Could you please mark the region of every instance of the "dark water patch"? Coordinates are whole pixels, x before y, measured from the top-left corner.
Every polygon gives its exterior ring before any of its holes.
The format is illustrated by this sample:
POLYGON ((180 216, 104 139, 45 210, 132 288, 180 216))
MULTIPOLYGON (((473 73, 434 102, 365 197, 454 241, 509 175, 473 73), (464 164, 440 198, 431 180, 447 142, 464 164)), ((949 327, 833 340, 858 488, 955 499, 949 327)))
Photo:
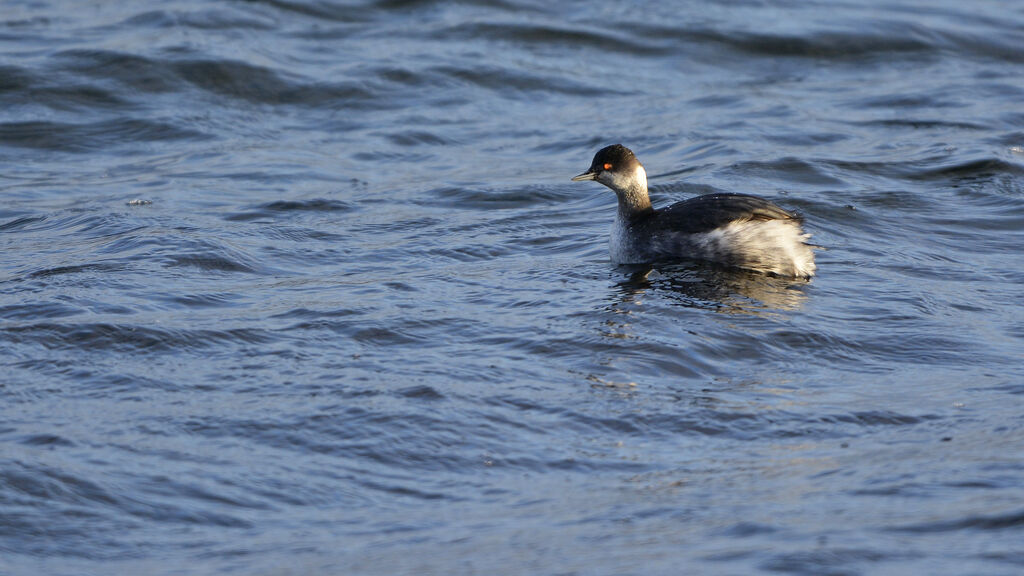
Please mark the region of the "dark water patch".
POLYGON ((91 112, 104 110, 122 113, 137 108, 135 103, 125 99, 113 92, 98 87, 85 85, 66 85, 57 87, 38 87, 28 90, 34 104, 47 106, 53 110, 64 111, 87 111, 91 112))
POLYGON ((435 501, 444 500, 459 501, 464 499, 456 495, 424 490, 420 487, 411 484, 405 485, 393 482, 384 482, 364 477, 357 479, 357 483, 363 487, 368 489, 385 493, 391 497, 406 498, 417 500, 435 501))
MULTIPOLYGON (((202 527, 206 526, 218 528, 251 529, 253 523, 238 516, 212 511, 213 505, 208 502, 190 506, 185 506, 178 504, 158 503, 148 499, 137 501, 125 501, 121 507, 123 511, 136 519, 163 524, 175 524, 193 527, 202 527)), ((167 498, 185 499, 196 495, 188 492, 173 493, 160 493, 167 498)), ((146 492, 145 482, 140 487, 140 491, 146 492)))
POLYGON ((1024 175, 1024 165, 996 158, 982 158, 970 160, 960 161, 952 164, 924 170, 913 176, 916 180, 949 180, 955 183, 966 180, 987 179, 1001 174, 1024 175))
POLYGON ((455 143, 433 133, 420 130, 406 130, 398 133, 390 133, 385 136, 389 141, 397 146, 409 147, 420 146, 443 146, 455 144, 455 143))
POLYGON ((878 222, 870 222, 865 220, 876 220, 878 216, 877 212, 873 215, 864 215, 857 213, 872 208, 895 214, 906 212, 912 212, 926 214, 937 207, 929 198, 913 191, 902 189, 893 189, 867 192, 857 195, 854 212, 865 225, 883 225, 878 222))
POLYGON ((325 107, 331 109, 355 109, 366 110, 395 107, 390 100, 382 98, 376 90, 356 81, 327 82, 323 81, 309 81, 292 73, 288 73, 239 61, 215 60, 188 60, 169 63, 175 73, 187 82, 205 91, 218 95, 256 104, 287 105, 310 107, 325 107))
POLYGON ((317 310, 306 308, 297 308, 292 310, 272 316, 274 318, 299 319, 318 320, 328 318, 336 318, 362 314, 363 312, 357 309, 347 308, 342 308, 330 310, 317 310))
POLYGON ((7 65, 2 65, 0 68, 0 95, 9 92, 17 94, 29 89, 33 84, 35 80, 31 74, 25 69, 17 66, 7 65))
POLYGON ((344 23, 361 23, 370 20, 373 12, 348 5, 341 5, 331 2, 319 0, 301 1, 275 0, 244 0, 249 4, 266 5, 283 12, 290 13, 321 20, 344 23))
POLYGON ((392 346, 419 343, 423 342, 423 339, 414 335, 405 333, 402 331, 384 328, 364 328, 356 331, 353 335, 354 340, 358 342, 380 346, 392 346))
POLYGON ((421 291, 417 288, 409 284, 402 282, 386 282, 382 285, 394 291, 411 293, 421 291))
POLYGON ((866 426, 902 426, 918 424, 930 420, 934 420, 942 417, 934 415, 912 416, 886 411, 870 411, 868 412, 861 412, 831 416, 822 416, 822 422, 833 422, 866 426))
POLYGON ((64 318, 78 315, 85 312, 82 308, 59 302, 29 302, 25 303, 0 307, 0 318, 7 320, 29 320, 45 318, 64 318))
POLYGON ((958 519, 917 524, 904 525, 889 527, 888 530, 897 532, 930 533, 953 532, 967 530, 996 531, 1007 530, 1017 530, 1024 526, 1024 511, 1011 511, 1002 514, 992 515, 972 515, 958 519))
POLYGON ((896 332, 878 336, 870 340, 864 350, 875 360, 890 360, 895 357, 904 357, 909 354, 914 356, 917 362, 954 367, 974 365, 983 365, 993 362, 1000 362, 1000 357, 974 342, 965 342, 953 334, 917 334, 913 339, 896 332))
POLYGON ((180 11, 154 10, 141 13, 115 25, 114 28, 126 27, 137 28, 174 29, 183 27, 207 31, 217 31, 234 29, 256 31, 270 31, 277 27, 271 18, 258 18, 254 13, 244 13, 227 9, 204 9, 206 10, 180 11))
POLYGON ((187 308, 199 308, 220 307, 236 305, 241 298, 240 295, 229 293, 218 293, 216 294, 191 294, 169 297, 168 300, 187 308))
POLYGON ((1014 29, 1014 25, 1006 22, 998 22, 999 33, 957 33, 947 32, 943 33, 944 39, 951 49, 959 51, 963 54, 968 54, 976 58, 1008 64, 1019 64, 1024 63, 1024 55, 1017 48, 1019 41, 1019 29, 1014 29))
POLYGON ((72 350, 120 352, 159 352, 201 350, 226 344, 249 345, 268 343, 277 338, 265 330, 241 328, 221 330, 199 330, 165 329, 125 324, 93 323, 66 324, 37 322, 32 324, 24 324, 4 327, 3 331, 13 343, 39 345, 50 350, 72 350))
MULTIPOLYGON (((855 174, 868 174, 896 180, 904 179, 915 182, 923 182, 946 181, 952 184, 960 181, 990 178, 1003 174, 1018 175, 1024 173, 1024 167, 1016 163, 997 158, 978 158, 966 159, 945 154, 940 156, 931 156, 920 159, 884 162, 836 160, 821 160, 820 162, 840 171, 855 174)), ((907 191, 903 194, 918 196, 913 192, 907 191)))
POLYGON ((772 179, 783 178, 795 183, 834 187, 844 185, 843 181, 831 175, 828 170, 823 169, 813 163, 796 158, 788 157, 769 162, 752 161, 736 163, 731 169, 747 174, 764 175, 772 179))
POLYGON ((75 443, 69 439, 53 434, 32 434, 21 438, 21 443, 28 446, 43 447, 74 447, 75 443))
POLYGON ((931 492, 930 487, 917 484, 896 484, 877 487, 861 489, 853 491, 852 494, 859 496, 880 497, 921 498, 926 498, 931 496, 931 492))
POLYGON ((116 504, 116 498, 101 486, 88 480, 51 467, 27 463, 9 461, 0 474, 0 482, 9 492, 24 497, 37 498, 75 504, 84 504, 95 502, 104 505, 116 504))
MULTIPOLYGON (((839 132, 809 132, 804 130, 768 134, 765 136, 766 140, 776 142, 790 146, 801 146, 805 147, 816 146, 823 146, 839 142, 850 139, 850 135, 839 132)), ((818 184, 818 182, 812 182, 818 184)))
POLYGON ((12 232, 19 231, 34 224, 42 222, 46 220, 46 216, 21 216, 0 224, 0 232, 12 232))
POLYGON ((278 212, 307 211, 322 212, 346 212, 353 209, 353 205, 348 202, 338 200, 320 199, 314 199, 305 201, 277 201, 268 203, 261 206, 264 210, 278 212))
POLYGON ((445 399, 444 395, 436 389, 430 386, 424 385, 415 385, 398 391, 398 395, 412 399, 418 399, 435 401, 445 399))
POLYGON ((57 53, 53 57, 60 70, 92 78, 99 82, 113 81, 133 93, 137 92, 158 94, 178 91, 184 85, 181 78, 175 73, 171 62, 132 53, 108 50, 86 49, 72 49, 57 53))
POLYGON ((200 253, 194 253, 192 254, 184 254, 168 257, 164 259, 165 265, 172 267, 193 267, 204 271, 255 273, 256 270, 248 265, 228 257, 214 254, 200 253))
MULTIPOLYGON (((348 237, 343 234, 337 234, 304 227, 281 225, 273 225, 261 229, 262 238, 298 243, 313 242, 326 243, 331 245, 345 241, 348 237)), ((337 257, 338 251, 328 248, 326 253, 308 257, 318 261, 326 262, 337 257)), ((283 258, 294 259, 296 255, 288 250, 281 250, 277 247, 264 249, 265 251, 274 252, 283 258)), ((325 227, 331 224, 324 224, 325 227)))
POLYGON ((856 122, 857 125, 870 127, 875 126, 886 128, 900 129, 925 130, 941 130, 945 129, 979 131, 991 129, 991 127, 977 123, 961 121, 955 121, 936 119, 888 119, 861 121, 856 122))
POLYGON ((175 72, 187 81, 202 89, 221 95, 257 103, 266 103, 270 104, 292 102, 305 97, 299 94, 297 79, 287 79, 281 74, 266 67, 262 67, 239 61, 208 60, 174 62, 175 72))
POLYGON ((91 274, 96 273, 111 273, 121 271, 125 269, 124 264, 104 263, 91 263, 87 264, 61 266, 34 271, 28 274, 28 278, 39 279, 46 279, 58 276, 85 273, 91 274))
POLYGON ((558 414, 562 426, 579 429, 580 433, 588 434, 613 433, 640 438, 700 436, 729 438, 744 441, 767 436, 778 439, 801 438, 844 438, 857 437, 867 428, 882 426, 910 427, 939 417, 933 415, 913 416, 887 411, 879 411, 818 416, 801 414, 784 410, 756 411, 725 407, 719 409, 697 407, 693 391, 682 394, 691 408, 685 418, 669 411, 651 412, 643 414, 617 413, 613 416, 603 417, 573 411, 558 414))
POLYGON ((134 119, 117 119, 80 124, 44 121, 11 122, 0 124, 0 146, 36 149, 75 153, 103 152, 112 149, 118 149, 126 152, 131 143, 147 143, 173 141, 203 141, 213 137, 202 132, 157 121, 134 119))
POLYGON ((265 271, 265 267, 261 266, 257 259, 226 242, 197 239, 194 232, 189 231, 188 235, 177 238, 173 243, 172 248, 177 248, 176 253, 161 255, 159 261, 167 268, 196 268, 200 270, 211 272, 238 273, 260 273, 265 271))
MULTIPOLYGON (((379 490, 388 491, 392 488, 411 489, 417 485, 417 477, 407 471, 450 470, 464 470, 473 463, 456 448, 463 443, 457 424, 444 420, 444 413, 429 415, 397 408, 393 411, 367 410, 357 406, 345 408, 339 406, 327 412, 279 421, 245 420, 223 421, 212 423, 193 420, 183 423, 183 427, 190 435, 210 439, 242 438, 255 439, 259 444, 290 452, 329 455, 340 457, 339 465, 352 463, 354 469, 345 471, 357 473, 379 490), (394 467, 391 474, 374 474, 365 468, 376 464, 394 467), (388 476, 397 482, 385 488, 381 481, 388 476)), ((399 395, 403 403, 426 404, 437 408, 439 399, 432 396, 399 395)), ((428 488, 420 482, 420 488, 428 488)))
POLYGON ((247 221, 263 219, 274 220, 297 213, 343 213, 357 209, 353 203, 340 200, 318 198, 307 200, 282 200, 261 204, 245 211, 227 215, 225 219, 231 221, 247 221))
POLYGON ((885 553, 874 549, 824 547, 818 550, 807 552, 793 552, 777 554, 772 558, 759 564, 761 569, 773 572, 822 576, 851 576, 862 573, 864 569, 886 560, 900 560, 912 555, 906 553, 894 554, 885 553))
POLYGON ((80 237, 92 240, 110 239, 114 241, 130 236, 144 229, 126 213, 119 211, 109 211, 98 205, 91 204, 81 207, 70 207, 34 220, 18 232, 31 234, 30 238, 46 232, 65 237, 80 237))
MULTIPOLYGON (((224 484, 207 478, 177 479, 159 475, 155 475, 142 479, 143 491, 153 496, 171 496, 200 504, 205 507, 218 508, 224 507, 254 510, 265 510, 271 508, 267 503, 241 495, 242 491, 233 486, 224 484)), ((197 519, 188 514, 178 519, 172 516, 171 521, 179 520, 188 522, 205 523, 209 522, 218 526, 245 526, 249 523, 218 514, 207 516, 205 514, 197 519)), ((136 502, 131 504, 135 512, 148 515, 153 512, 150 503, 136 502)))
POLYGON ((683 35, 689 41, 724 46, 732 50, 760 57, 795 57, 857 62, 869 57, 879 57, 890 58, 927 55, 934 56, 940 50, 930 33, 921 27, 910 24, 901 24, 898 30, 885 30, 879 29, 861 32, 848 32, 838 31, 816 32, 801 36, 711 29, 689 29, 683 35))
MULTIPOLYGON (((436 6, 431 0, 364 0, 369 8, 375 8, 385 10, 401 10, 421 8, 428 11, 436 6)), ((518 2, 506 0, 466 0, 465 4, 469 6, 476 6, 508 11, 522 10, 523 6, 518 2)))
POLYGON ((467 186, 454 186, 438 188, 429 191, 428 194, 432 199, 428 201, 417 201, 420 205, 439 206, 459 209, 470 210, 518 209, 555 203, 566 199, 564 193, 554 188, 545 186, 527 185, 508 189, 492 189, 467 186))
POLYGON ((618 53, 644 56, 666 53, 670 48, 653 44, 643 35, 621 34, 614 30, 583 27, 562 27, 549 24, 502 22, 467 22, 437 30, 434 35, 447 41, 455 38, 467 40, 484 40, 490 42, 519 44, 532 50, 537 50, 539 46, 548 46, 570 48, 576 51, 595 49, 609 53, 618 53))
POLYGON ((995 561, 1001 563, 1009 564, 1016 567, 1024 566, 1024 552, 1020 552, 1015 550, 1009 550, 1002 552, 985 552, 977 555, 980 558, 986 560, 995 561))
POLYGON ((743 103, 745 99, 742 95, 736 94, 711 94, 709 95, 703 95, 689 100, 687 104, 695 108, 730 108, 735 107, 743 103))
POLYGON ((535 71, 529 73, 493 65, 480 65, 472 67, 437 66, 430 70, 454 79, 463 85, 475 86, 499 94, 504 98, 516 99, 533 96, 538 93, 557 95, 590 96, 606 96, 612 93, 619 95, 626 95, 632 92, 623 89, 615 90, 569 79, 563 76, 542 75, 535 71))
POLYGON ((394 218, 376 222, 359 222, 355 224, 354 230, 364 233, 378 231, 376 232, 413 233, 418 235, 427 230, 434 230, 446 223, 442 218, 431 216, 415 216, 409 217, 404 214, 394 218))
POLYGON ((777 529, 769 525, 752 522, 740 522, 721 531, 721 535, 731 538, 745 538, 775 533, 777 529))
POLYGON ((429 250, 426 254, 460 262, 471 262, 490 261, 512 253, 510 248, 502 246, 492 246, 473 244, 473 245, 442 248, 429 250))
POLYGON ((62 391, 66 395, 77 399, 88 398, 103 400, 115 396, 121 401, 145 403, 150 392, 184 393, 210 389, 206 385, 184 382, 176 378, 154 378, 135 373, 129 368, 123 373, 89 365, 81 362, 69 363, 54 363, 42 358, 24 361, 19 366, 37 375, 54 379, 66 379, 78 383, 73 389, 62 391))
POLYGON ((427 74, 423 74, 421 70, 415 70, 404 67, 382 66, 375 69, 374 75, 386 81, 409 87, 422 87, 430 84, 427 79, 431 76, 427 74))
POLYGON ((923 108, 961 108, 966 107, 966 103, 951 100, 943 99, 943 95, 929 94, 888 94, 849 102, 853 105, 866 109, 880 108, 886 110, 911 110, 923 108))

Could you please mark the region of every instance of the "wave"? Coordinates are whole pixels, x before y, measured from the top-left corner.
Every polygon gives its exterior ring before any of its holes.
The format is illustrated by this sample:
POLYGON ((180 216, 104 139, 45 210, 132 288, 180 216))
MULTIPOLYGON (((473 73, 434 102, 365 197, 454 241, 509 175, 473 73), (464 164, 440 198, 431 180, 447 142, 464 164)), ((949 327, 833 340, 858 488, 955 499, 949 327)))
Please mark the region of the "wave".
POLYGON ((158 121, 142 119, 113 119, 80 124, 46 121, 9 122, 0 124, 0 146, 40 149, 77 153, 86 153, 116 149, 126 150, 129 144, 165 141, 200 141, 212 139, 212 135, 196 130, 158 121))
POLYGON ((221 330, 158 328, 144 325, 117 323, 95 323, 91 322, 71 323, 35 322, 4 327, 5 339, 14 344, 37 344, 51 350, 89 350, 126 353, 141 352, 171 352, 203 350, 228 344, 244 345, 265 344, 276 340, 275 336, 265 329, 235 328, 221 330))

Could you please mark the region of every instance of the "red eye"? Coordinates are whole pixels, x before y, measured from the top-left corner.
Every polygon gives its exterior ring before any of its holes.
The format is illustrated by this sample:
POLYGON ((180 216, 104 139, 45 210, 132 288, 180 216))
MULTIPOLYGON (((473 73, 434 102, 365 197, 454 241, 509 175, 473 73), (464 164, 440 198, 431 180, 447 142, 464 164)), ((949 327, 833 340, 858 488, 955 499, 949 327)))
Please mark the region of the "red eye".
POLYGON ((603 167, 604 170, 611 170, 613 166, 611 163, 605 163, 603 167))

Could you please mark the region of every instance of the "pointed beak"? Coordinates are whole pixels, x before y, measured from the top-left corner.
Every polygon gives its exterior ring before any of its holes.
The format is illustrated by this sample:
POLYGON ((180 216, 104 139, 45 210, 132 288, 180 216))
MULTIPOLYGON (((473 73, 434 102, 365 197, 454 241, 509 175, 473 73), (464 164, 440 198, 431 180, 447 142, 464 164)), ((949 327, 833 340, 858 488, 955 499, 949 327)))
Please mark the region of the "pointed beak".
POLYGON ((593 171, 588 171, 571 178, 572 181, 576 181, 595 180, 597 176, 597 173, 593 171))

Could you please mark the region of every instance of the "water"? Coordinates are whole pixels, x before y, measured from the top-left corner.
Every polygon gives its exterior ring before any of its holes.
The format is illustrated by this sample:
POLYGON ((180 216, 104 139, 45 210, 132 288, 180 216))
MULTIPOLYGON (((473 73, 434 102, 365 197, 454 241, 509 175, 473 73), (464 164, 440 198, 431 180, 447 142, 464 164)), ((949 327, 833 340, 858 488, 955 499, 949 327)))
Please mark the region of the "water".
POLYGON ((1024 114, 1024 7, 1015 2, 576 2, 184 1, 120 3, 7 1, 0 15, 0 355, 0 574, 859 574, 1016 574, 1024 570, 1024 114), (655 205, 710 191, 756 192, 803 213, 818 245, 819 276, 806 284, 688 265, 643 269, 613 267, 606 251, 615 198, 599 184, 569 182, 603 145, 630 145, 649 169, 655 205))

